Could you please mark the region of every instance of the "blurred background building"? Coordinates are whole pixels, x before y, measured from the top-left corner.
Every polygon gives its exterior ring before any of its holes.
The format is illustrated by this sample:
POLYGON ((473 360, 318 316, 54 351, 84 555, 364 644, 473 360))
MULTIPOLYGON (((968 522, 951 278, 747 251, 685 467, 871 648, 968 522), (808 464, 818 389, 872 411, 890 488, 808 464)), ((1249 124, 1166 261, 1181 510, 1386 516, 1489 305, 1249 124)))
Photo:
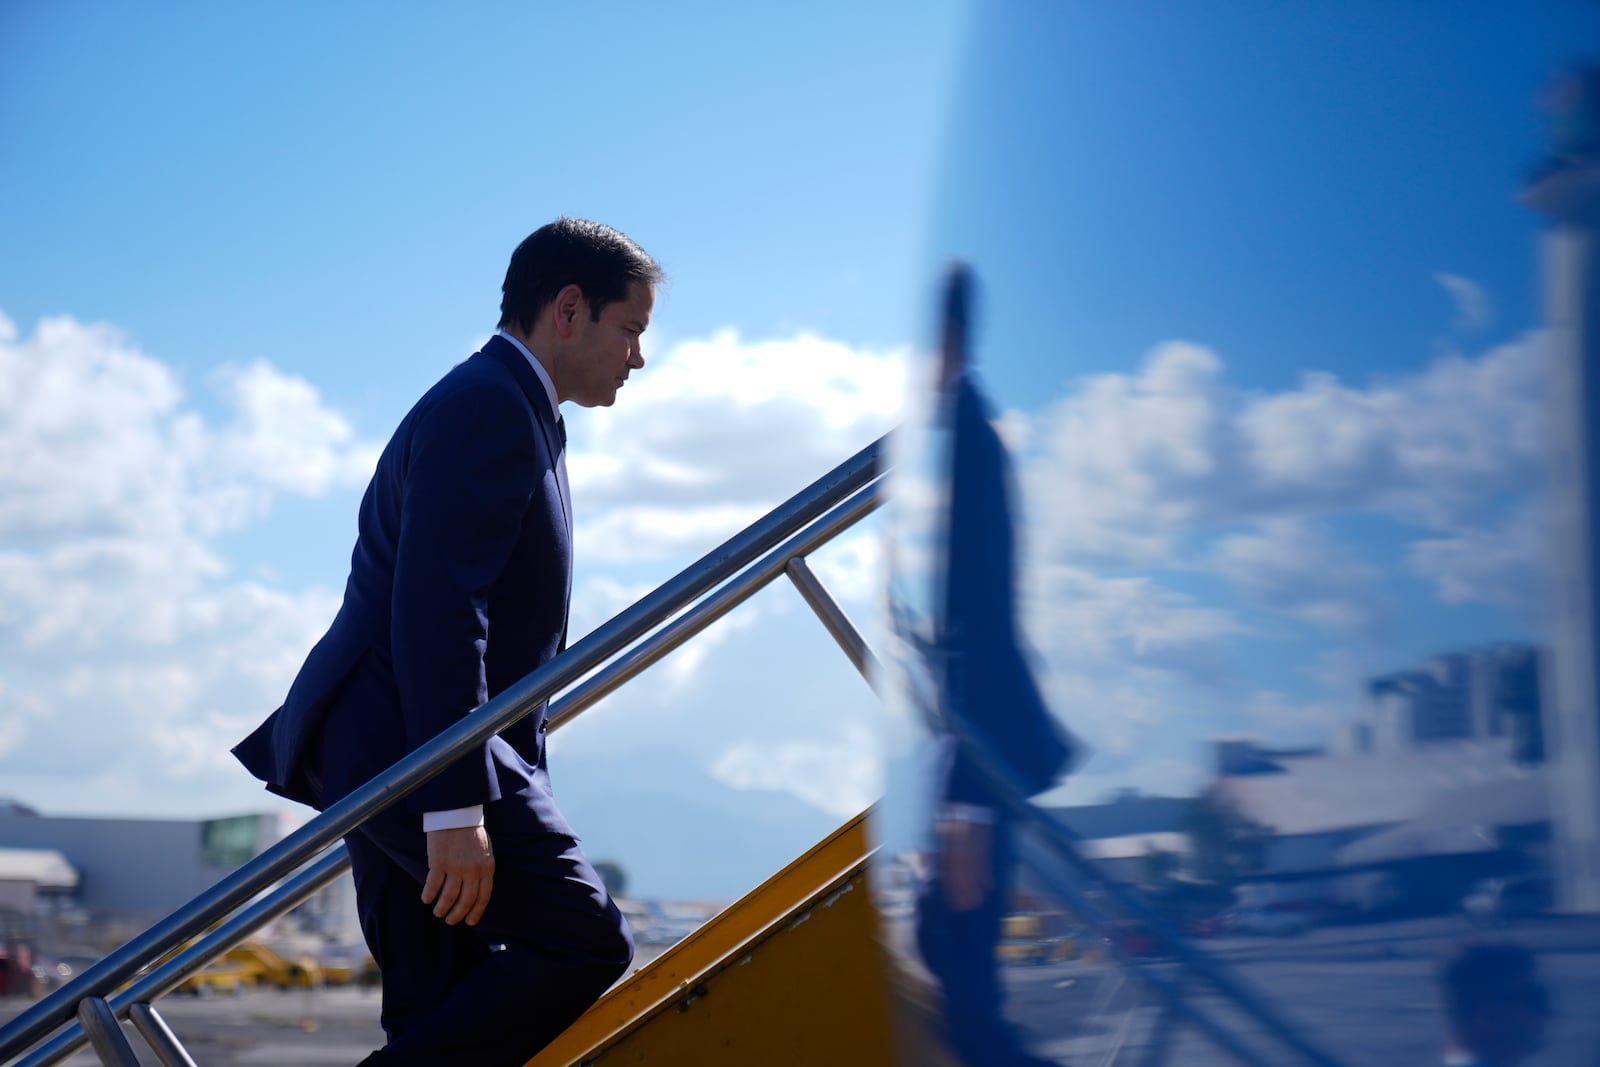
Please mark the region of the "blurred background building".
MULTIPOLYGON (((67 942, 104 951, 185 904, 229 872, 282 838, 288 830, 281 815, 259 813, 195 820, 43 815, 18 802, 0 805, 0 908, 9 908, 28 923, 40 943, 67 942)), ((341 877, 268 932, 311 935, 331 943, 346 944, 360 940, 350 879, 341 877)))
POLYGON ((1547 108, 1550 154, 1530 179, 1523 200, 1547 218, 1544 245, 1545 310, 1551 371, 1554 564, 1553 693, 1548 722, 1556 756, 1551 785, 1555 793, 1556 867, 1561 905, 1570 911, 1600 912, 1600 681, 1600 531, 1594 510, 1600 503, 1600 263, 1595 242, 1600 235, 1600 72, 1593 69, 1566 77, 1551 94, 1547 108))

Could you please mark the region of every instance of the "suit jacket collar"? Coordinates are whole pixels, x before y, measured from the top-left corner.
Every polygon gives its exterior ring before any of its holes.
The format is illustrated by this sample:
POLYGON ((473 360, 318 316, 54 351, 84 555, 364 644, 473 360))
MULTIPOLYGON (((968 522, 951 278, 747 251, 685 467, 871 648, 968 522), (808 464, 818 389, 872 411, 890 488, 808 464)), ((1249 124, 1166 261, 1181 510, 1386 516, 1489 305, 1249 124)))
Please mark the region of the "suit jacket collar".
POLYGON ((540 416, 540 421, 548 428, 554 428, 560 421, 558 413, 551 407, 549 393, 528 360, 511 342, 496 334, 487 342, 482 350, 484 355, 494 358, 510 371, 540 416))
POLYGON ((517 347, 497 334, 482 348, 482 354, 501 363, 512 373, 537 415, 537 420, 544 435, 548 455, 557 478, 562 509, 570 541, 573 525, 570 492, 565 463, 566 434, 564 424, 552 409, 549 393, 528 360, 517 347))
MULTIPOLYGON (((528 360, 518 348, 503 337, 496 335, 483 347, 482 354, 498 361, 510 370, 536 413, 557 482, 559 498, 567 534, 567 544, 572 545, 573 521, 570 491, 565 462, 566 437, 564 424, 552 409, 549 393, 528 360)), ((570 605, 572 572, 569 566, 567 572, 566 603, 570 605)), ((558 649, 565 652, 567 636, 565 619, 558 649)))

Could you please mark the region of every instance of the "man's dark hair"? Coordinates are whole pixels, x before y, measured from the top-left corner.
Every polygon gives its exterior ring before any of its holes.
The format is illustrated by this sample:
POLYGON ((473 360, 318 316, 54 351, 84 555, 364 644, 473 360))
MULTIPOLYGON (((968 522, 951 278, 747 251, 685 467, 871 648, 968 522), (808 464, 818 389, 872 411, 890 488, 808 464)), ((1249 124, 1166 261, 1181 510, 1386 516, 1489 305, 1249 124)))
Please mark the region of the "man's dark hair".
POLYGON ((597 321, 603 308, 611 302, 626 299, 630 285, 637 281, 653 286, 662 278, 661 268, 636 242, 610 226, 590 221, 563 217, 538 229, 521 242, 512 255, 502 288, 500 329, 514 324, 524 333, 530 333, 538 316, 567 284, 578 285, 589 305, 592 318, 597 321))

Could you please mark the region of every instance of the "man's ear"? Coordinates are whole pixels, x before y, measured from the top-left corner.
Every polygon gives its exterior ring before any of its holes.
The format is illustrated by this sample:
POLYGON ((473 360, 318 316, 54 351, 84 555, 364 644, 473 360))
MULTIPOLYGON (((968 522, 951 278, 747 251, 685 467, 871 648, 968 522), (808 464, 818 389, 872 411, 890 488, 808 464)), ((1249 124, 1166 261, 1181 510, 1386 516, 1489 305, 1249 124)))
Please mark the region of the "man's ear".
POLYGON ((583 317, 587 315, 587 302, 577 284, 568 284, 557 293, 553 305, 555 319, 554 324, 558 337, 565 338, 572 336, 583 317))

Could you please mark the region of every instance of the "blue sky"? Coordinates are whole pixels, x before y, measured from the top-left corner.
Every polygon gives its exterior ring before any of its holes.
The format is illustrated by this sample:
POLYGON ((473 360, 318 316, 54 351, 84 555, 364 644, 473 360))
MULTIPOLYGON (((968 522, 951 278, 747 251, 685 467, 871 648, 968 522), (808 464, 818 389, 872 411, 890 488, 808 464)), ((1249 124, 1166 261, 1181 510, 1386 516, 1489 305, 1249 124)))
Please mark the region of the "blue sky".
MULTIPOLYGON (((1537 310, 1529 214, 1513 197, 1543 145, 1537 101, 1556 70, 1600 39, 1600 13, 1583 4, 1469 5, 1223 5, 1178 12, 1164 5, 1059 5, 1055 18, 986 18, 973 51, 995 60, 963 84, 954 123, 969 134, 951 148, 940 179, 953 209, 939 233, 948 244, 1002 264, 1034 262, 1047 245, 1059 269, 996 285, 994 320, 1007 314, 1001 299, 1052 309, 1061 371, 1072 374, 1126 366, 1127 353, 1169 336, 1199 339, 1229 352, 1229 365, 1250 386, 1283 387, 1311 366, 1365 373, 1419 360, 1455 318, 1455 307, 1433 278, 1441 270, 1470 278, 1492 296, 1497 312, 1478 341, 1513 336, 1537 310), (1033 122, 996 123, 987 119, 1026 99, 1039 113, 1033 122)), ((1006 367, 1030 372, 1043 361, 1012 357, 1006 367)))
MULTIPOLYGON (((1036 501, 1037 629, 1100 634, 1107 644, 1049 647, 1064 715, 1109 699, 1080 789, 1189 787, 1206 731, 1251 726, 1271 736, 1320 735, 1349 710, 1348 678, 1456 643, 1529 632, 1497 590, 1515 584, 1534 454, 1509 429, 1532 417, 1537 224, 1512 196, 1537 151, 1539 87, 1597 36, 1593 7, 1305 10, 1264 5, 1058 5, 990 9, 978 21, 960 4, 758 6, 603 4, 569 14, 527 5, 89 5, 0 5, 0 315, 0 444, 0 744, 0 790, 57 813, 221 814, 271 805, 224 750, 273 706, 335 605, 372 454, 421 390, 492 330, 506 257, 524 234, 560 212, 605 219, 642 241, 670 273, 645 348, 651 364, 611 411, 570 413, 579 528, 577 622, 591 627, 897 420, 909 352, 926 341, 934 264, 951 251, 972 257, 984 282, 984 364, 1036 501), (1479 467, 1415 467, 1463 432, 1407 413, 1454 410, 1495 425, 1479 467), (1340 598, 1294 569, 1286 544, 1347 564, 1340 598), (1238 681, 1225 697, 1196 698, 1196 666, 1227 663, 1238 681), (1314 431, 1354 425, 1361 454, 1341 468, 1314 431), (1505 565, 1463 587, 1469 544, 1497 549, 1505 565), (1171 724, 1174 702, 1235 709, 1171 724), (1236 711, 1275 692, 1277 719, 1236 711), (1326 372, 1342 388, 1307 389, 1308 371, 1326 372), (1261 441, 1289 466, 1261 467, 1261 441), (1306 681, 1317 662, 1343 682, 1306 681)), ((774 590, 557 739, 557 790, 596 849, 640 852, 614 799, 622 776, 636 805, 725 813, 760 792, 770 853, 697 884, 657 862, 642 887, 682 893, 730 892, 793 853, 876 790, 877 705, 788 590, 774 590)), ((852 612, 875 628, 877 533, 869 531, 818 560, 852 612)))
MULTIPOLYGON (((915 267, 962 11, 950 2, 860 9, 839 3, 792 10, 614 4, 574 11, 520 4, 129 8, 113 4, 0 6, 0 198, 0 307, 7 401, 0 432, 11 458, 0 538, 5 646, 0 666, 0 789, 49 812, 209 815, 276 805, 224 753, 231 741, 272 708, 336 603, 353 533, 353 512, 376 448, 419 393, 493 330, 506 258, 525 233, 560 213, 600 218, 631 233, 668 269, 645 351, 662 377, 630 383, 628 406, 572 419, 573 476, 594 524, 579 562, 576 626, 591 627, 893 424, 900 359, 921 293, 915 267), (696 466, 720 473, 697 492, 679 485, 696 466)), ((725 813, 755 785, 785 743, 803 765, 847 744, 842 787, 814 783, 809 803, 780 789, 749 829, 766 848, 714 846, 697 884, 657 858, 656 890, 730 895, 815 839, 873 790, 871 731, 871 695, 781 589, 710 635, 707 649, 677 657, 556 741, 566 806, 602 854, 648 810, 725 813), (785 700, 749 725, 752 681, 788 675, 785 700), (841 718, 819 733, 792 712, 807 698, 841 705, 841 718), (823 666, 789 661, 777 650, 793 642, 823 666)), ((612 853, 649 855, 649 843, 617 841, 612 853)), ((838 555, 849 566, 871 549, 864 538, 838 555)), ((871 602, 857 565, 853 602, 871 602)))

